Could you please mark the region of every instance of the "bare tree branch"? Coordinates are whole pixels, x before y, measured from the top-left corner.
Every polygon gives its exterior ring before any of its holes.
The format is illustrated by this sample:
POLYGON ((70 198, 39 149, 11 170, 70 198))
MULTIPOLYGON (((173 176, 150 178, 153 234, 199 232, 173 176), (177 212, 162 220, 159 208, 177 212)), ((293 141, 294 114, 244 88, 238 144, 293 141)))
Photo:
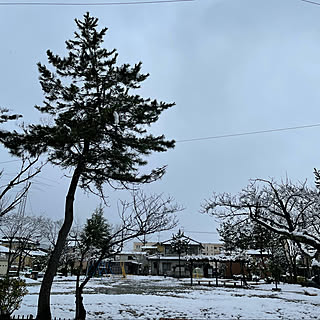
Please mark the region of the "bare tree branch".
POLYGON ((236 196, 225 193, 219 195, 215 194, 202 205, 202 212, 210 214, 223 220, 230 219, 234 220, 241 216, 248 217, 253 221, 267 229, 272 231, 298 243, 302 243, 320 251, 320 235, 319 231, 320 219, 320 194, 318 190, 307 187, 305 183, 294 184, 289 181, 278 183, 272 180, 258 179, 250 180, 249 186, 236 196))

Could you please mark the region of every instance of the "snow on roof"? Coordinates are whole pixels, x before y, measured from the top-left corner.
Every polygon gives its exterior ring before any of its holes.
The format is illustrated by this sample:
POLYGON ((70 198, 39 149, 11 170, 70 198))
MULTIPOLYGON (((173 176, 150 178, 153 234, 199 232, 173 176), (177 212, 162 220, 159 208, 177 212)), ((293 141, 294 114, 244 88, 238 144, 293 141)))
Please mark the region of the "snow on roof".
POLYGON ((130 251, 122 251, 118 253, 115 254, 120 255, 146 255, 146 252, 130 251))
POLYGON ((28 255, 33 256, 44 256, 47 254, 45 252, 41 251, 30 251, 29 250, 28 255))
MULTIPOLYGON (((151 256, 147 257, 147 259, 154 260, 179 260, 179 256, 161 256, 153 255, 155 256, 151 256)), ((186 260, 187 260, 186 257, 188 256, 181 256, 180 259, 181 261, 186 260)))
POLYGON ((260 250, 257 250, 252 249, 244 251, 247 253, 245 254, 252 255, 269 255, 269 253, 265 251, 260 252, 260 250))
POLYGON ((147 245, 145 246, 141 246, 141 249, 157 249, 157 246, 148 245, 150 246, 147 245))
POLYGON ((8 248, 4 246, 1 246, 0 244, 0 252, 3 253, 8 253, 9 252, 9 248, 8 248))
POLYGON ((234 261, 234 262, 239 261, 248 261, 250 258, 245 254, 240 253, 237 253, 229 255, 224 254, 212 255, 193 255, 185 256, 186 260, 205 260, 221 262, 234 261))

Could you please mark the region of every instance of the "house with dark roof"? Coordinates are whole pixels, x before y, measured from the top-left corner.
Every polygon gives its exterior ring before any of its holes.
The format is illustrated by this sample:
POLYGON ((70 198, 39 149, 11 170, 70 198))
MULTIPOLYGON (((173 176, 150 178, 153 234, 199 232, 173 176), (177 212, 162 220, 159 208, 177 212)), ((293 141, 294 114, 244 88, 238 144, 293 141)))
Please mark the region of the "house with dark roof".
POLYGON ((177 277, 190 277, 190 269, 188 261, 186 257, 201 254, 203 247, 201 243, 181 233, 180 241, 185 244, 179 248, 175 245, 173 240, 169 239, 153 246, 157 247, 157 252, 147 257, 149 264, 149 274, 154 275, 165 275, 177 277))

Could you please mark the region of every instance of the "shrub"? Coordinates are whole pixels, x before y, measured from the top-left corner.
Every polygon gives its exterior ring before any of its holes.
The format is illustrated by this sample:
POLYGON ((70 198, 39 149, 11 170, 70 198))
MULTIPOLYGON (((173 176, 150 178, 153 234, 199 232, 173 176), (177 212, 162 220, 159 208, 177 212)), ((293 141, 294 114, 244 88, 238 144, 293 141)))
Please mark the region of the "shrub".
POLYGON ((20 307, 22 300, 25 294, 27 294, 26 283, 21 279, 5 277, 4 279, 0 279, 0 319, 10 319, 10 315, 16 310, 20 307))

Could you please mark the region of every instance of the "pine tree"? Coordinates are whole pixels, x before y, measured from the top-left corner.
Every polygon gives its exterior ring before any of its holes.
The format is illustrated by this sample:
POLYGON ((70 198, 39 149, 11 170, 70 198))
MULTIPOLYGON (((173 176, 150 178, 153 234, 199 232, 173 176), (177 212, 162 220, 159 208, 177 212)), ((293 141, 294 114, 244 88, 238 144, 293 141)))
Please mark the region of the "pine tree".
POLYGON ((93 213, 91 218, 87 219, 86 225, 84 227, 83 231, 80 236, 80 245, 83 251, 87 252, 89 250, 98 250, 102 249, 106 246, 108 246, 108 241, 110 237, 111 233, 110 234, 111 228, 103 216, 103 209, 100 205, 93 213))
POLYGON ((86 225, 84 227, 83 231, 80 235, 79 245, 80 253, 80 261, 77 274, 76 287, 76 320, 81 320, 86 318, 86 311, 83 304, 83 293, 84 285, 80 283, 80 277, 83 266, 83 262, 86 255, 88 260, 95 256, 99 257, 100 253, 103 252, 106 256, 110 252, 111 246, 111 228, 107 221, 103 216, 103 209, 100 205, 92 214, 91 218, 87 219, 86 225))
POLYGON ((78 30, 72 40, 66 41, 67 56, 62 58, 48 49, 47 56, 51 68, 39 63, 40 82, 45 98, 42 106, 35 106, 41 113, 53 117, 50 124, 34 124, 25 128, 23 133, 12 132, 4 134, 0 131, 0 141, 14 154, 20 156, 27 151, 30 155, 47 154, 49 162, 72 172, 69 188, 65 204, 65 219, 49 262, 41 287, 38 304, 38 318, 43 320, 51 318, 50 305, 50 293, 53 280, 59 262, 59 258, 73 221, 73 210, 74 198, 78 185, 85 190, 101 194, 104 183, 123 186, 129 183, 147 183, 158 179, 165 173, 165 166, 155 169, 148 173, 141 174, 141 166, 147 165, 146 156, 153 152, 163 152, 174 147, 174 141, 165 140, 165 136, 155 136, 148 133, 147 127, 158 120, 161 113, 175 104, 146 99, 132 93, 149 75, 141 73, 141 61, 132 67, 128 64, 117 66, 117 50, 109 51, 102 47, 107 28, 97 31, 98 19, 86 13, 82 21, 75 19, 78 30))
MULTIPOLYGON (((23 116, 16 114, 9 114, 9 110, 4 108, 0 108, 0 124, 6 123, 7 121, 12 120, 16 120, 23 116)), ((3 136, 5 133, 6 132, 1 130, 0 133, 0 138, 2 133, 3 136)))

